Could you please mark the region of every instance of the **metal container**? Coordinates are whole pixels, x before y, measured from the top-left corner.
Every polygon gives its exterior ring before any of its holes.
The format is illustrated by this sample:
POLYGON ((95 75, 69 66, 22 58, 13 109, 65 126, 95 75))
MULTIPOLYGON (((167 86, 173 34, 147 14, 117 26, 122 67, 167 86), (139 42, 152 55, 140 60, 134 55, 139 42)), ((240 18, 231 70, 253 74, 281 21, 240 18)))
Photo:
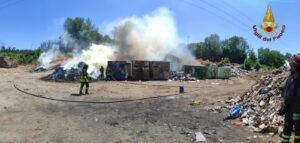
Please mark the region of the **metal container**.
POLYGON ((184 65, 184 70, 185 74, 189 74, 193 77, 196 77, 198 79, 205 79, 206 77, 208 68, 204 66, 198 66, 184 65))
POLYGON ((206 78, 209 79, 216 79, 218 75, 218 67, 216 66, 209 66, 207 67, 206 78))
POLYGON ((196 77, 198 79, 205 79, 206 77, 207 69, 209 69, 205 66, 198 66, 194 67, 194 72, 195 70, 194 77, 196 77))
POLYGON ((132 80, 140 80, 145 81, 150 80, 150 70, 149 61, 132 61, 132 80))
POLYGON ((218 79, 229 79, 230 77, 230 69, 229 68, 219 67, 218 70, 218 76, 217 74, 218 79))
POLYGON ((127 80, 131 75, 131 63, 130 63, 126 61, 108 61, 108 64, 106 70, 106 75, 107 79, 112 80, 127 80))
POLYGON ((151 61, 150 64, 150 79, 155 80, 168 80, 170 75, 170 64, 169 62, 161 61, 151 61))

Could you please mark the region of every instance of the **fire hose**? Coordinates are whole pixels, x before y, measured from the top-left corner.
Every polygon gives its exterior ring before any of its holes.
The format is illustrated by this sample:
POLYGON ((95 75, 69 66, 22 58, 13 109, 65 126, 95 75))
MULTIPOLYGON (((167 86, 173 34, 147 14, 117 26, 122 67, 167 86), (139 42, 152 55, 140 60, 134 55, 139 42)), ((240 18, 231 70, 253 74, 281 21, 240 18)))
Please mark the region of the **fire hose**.
MULTIPOLYGON (((40 95, 32 93, 26 91, 21 89, 14 83, 14 88, 20 92, 24 93, 24 94, 32 96, 37 98, 49 100, 63 102, 83 103, 94 104, 110 104, 114 103, 129 102, 140 101, 144 100, 153 99, 164 98, 174 96, 180 96, 185 94, 192 93, 198 91, 199 91, 204 87, 199 87, 195 90, 188 92, 180 93, 176 93, 165 95, 149 97, 134 99, 117 100, 113 101, 91 101, 77 100, 73 100, 61 99, 49 97, 42 95, 40 95)), ((158 85, 161 86, 166 86, 164 85, 158 85)), ((157 85, 152 85, 155 86, 159 86, 157 85)), ((141 85, 146 85, 144 84, 143 84, 141 85)), ((177 85, 176 87, 178 87, 177 85)), ((195 86, 194 88, 196 88, 195 86)))

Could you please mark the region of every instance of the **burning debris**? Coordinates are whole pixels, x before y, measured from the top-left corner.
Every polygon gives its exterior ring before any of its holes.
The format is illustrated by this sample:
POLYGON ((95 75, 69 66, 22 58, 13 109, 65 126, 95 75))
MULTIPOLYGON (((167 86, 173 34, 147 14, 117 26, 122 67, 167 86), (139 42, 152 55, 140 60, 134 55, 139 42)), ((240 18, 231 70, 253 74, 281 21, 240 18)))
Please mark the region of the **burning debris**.
MULTIPOLYGON (((81 71, 83 67, 86 63, 82 62, 80 62, 77 66, 76 68, 66 69, 65 69, 62 67, 60 67, 54 70, 54 72, 46 77, 43 78, 44 80, 53 81, 61 82, 66 81, 79 81, 81 71)), ((92 80, 96 80, 99 78, 92 78, 92 80)))
POLYGON ((277 133, 284 120, 285 119, 277 114, 277 113, 283 100, 281 96, 283 86, 287 78, 287 73, 281 70, 277 70, 271 74, 261 77, 259 81, 253 86, 251 90, 236 98, 232 99, 228 99, 226 102, 226 107, 230 109, 236 108, 238 106, 242 106, 240 112, 236 112, 238 118, 239 116, 240 121, 237 121, 242 125, 250 127, 253 131, 262 133, 269 132, 277 133))

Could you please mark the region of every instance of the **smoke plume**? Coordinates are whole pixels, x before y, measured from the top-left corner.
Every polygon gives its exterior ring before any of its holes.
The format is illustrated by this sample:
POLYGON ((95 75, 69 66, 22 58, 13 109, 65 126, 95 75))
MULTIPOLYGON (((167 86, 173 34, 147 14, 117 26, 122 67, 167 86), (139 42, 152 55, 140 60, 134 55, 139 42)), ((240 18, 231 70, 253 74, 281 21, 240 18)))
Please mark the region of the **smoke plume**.
POLYGON ((51 62, 55 60, 56 58, 60 53, 59 46, 56 44, 52 44, 50 48, 45 52, 42 53, 38 59, 38 60, 41 65, 41 67, 45 68, 46 69, 50 68, 51 64, 51 62))
POLYGON ((175 50, 180 43, 180 39, 178 36, 176 28, 175 23, 169 10, 165 8, 161 8, 149 14, 142 17, 132 17, 117 21, 112 23, 113 27, 114 27, 112 31, 115 40, 118 45, 118 50, 121 57, 130 60, 163 60, 166 55, 171 52, 175 50))
MULTIPOLYGON (((73 44, 75 49, 72 51, 73 57, 72 59, 66 61, 62 66, 67 70, 76 67, 79 62, 86 62, 89 66, 88 73, 95 76, 99 76, 99 70, 100 66, 104 66, 106 69, 107 61, 112 60, 149 60, 153 61, 166 60, 171 62, 172 69, 177 69, 183 64, 190 64, 194 63, 194 57, 185 45, 181 44, 182 42, 177 32, 175 22, 170 11, 166 8, 160 8, 152 12, 141 17, 134 16, 114 21, 107 25, 108 30, 113 37, 114 41, 114 45, 105 45, 107 44, 99 45, 93 44, 87 48, 75 48, 78 42, 73 40, 67 33, 63 35, 61 40, 64 45, 73 44)), ((49 65, 49 61, 54 59, 58 49, 54 47, 41 55, 40 59, 41 65, 49 65), (44 55, 49 55, 48 57, 44 55)))
POLYGON ((77 66, 79 62, 84 62, 89 65, 88 72, 90 75, 91 76, 95 79, 100 75, 100 67, 102 66, 106 68, 107 64, 107 61, 114 60, 116 59, 115 53, 112 47, 104 45, 100 45, 92 44, 92 45, 89 49, 85 50, 84 49, 81 53, 77 54, 74 55, 73 58, 65 62, 66 63, 62 65, 66 71, 67 70, 73 68, 77 66))

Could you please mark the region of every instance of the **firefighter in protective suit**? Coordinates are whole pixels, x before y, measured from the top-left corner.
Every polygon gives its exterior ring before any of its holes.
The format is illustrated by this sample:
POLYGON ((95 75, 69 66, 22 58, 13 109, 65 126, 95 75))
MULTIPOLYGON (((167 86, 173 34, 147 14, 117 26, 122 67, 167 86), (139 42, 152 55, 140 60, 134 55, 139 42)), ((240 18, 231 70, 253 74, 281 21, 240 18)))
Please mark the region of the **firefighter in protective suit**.
POLYGON ((89 91, 89 82, 87 70, 88 69, 88 65, 84 65, 80 75, 80 84, 81 82, 80 90, 79 94, 82 95, 83 93, 82 91, 84 87, 85 84, 86 87, 85 94, 89 94, 88 89, 89 91))
POLYGON ((100 76, 102 80, 104 77, 104 67, 102 65, 100 68, 100 76))
POLYGON ((295 133, 294 140, 295 143, 300 143, 300 54, 292 56, 289 61, 291 68, 290 73, 291 71, 291 73, 286 82, 286 86, 285 87, 282 95, 284 98, 284 103, 281 108, 279 112, 279 115, 283 115, 285 116, 285 120, 283 132, 281 136, 282 140, 282 143, 289 143, 291 135, 293 128, 295 129, 295 133))

